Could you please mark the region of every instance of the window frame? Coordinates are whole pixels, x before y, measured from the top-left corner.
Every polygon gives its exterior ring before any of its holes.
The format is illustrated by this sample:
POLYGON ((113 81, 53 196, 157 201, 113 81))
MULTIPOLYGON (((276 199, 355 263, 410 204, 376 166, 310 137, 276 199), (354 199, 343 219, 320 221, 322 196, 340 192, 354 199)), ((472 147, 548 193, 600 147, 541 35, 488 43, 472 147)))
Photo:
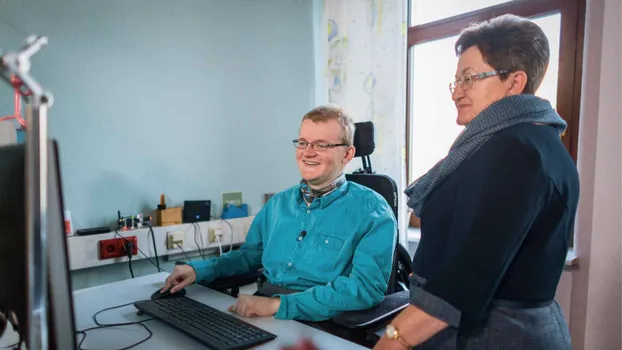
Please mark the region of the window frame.
POLYGON ((579 128, 579 122, 581 103, 581 87, 583 56, 586 0, 515 0, 427 23, 414 26, 410 26, 411 0, 407 5, 409 26, 407 31, 406 124, 406 141, 405 146, 406 174, 407 184, 415 180, 410 178, 411 152, 411 89, 412 47, 417 44, 445 38, 458 34, 471 23, 488 20, 497 16, 509 13, 525 17, 537 17, 549 15, 557 12, 561 13, 560 45, 557 90, 557 100, 556 109, 560 115, 568 123, 568 128, 562 136, 562 141, 576 164, 577 159, 579 128))

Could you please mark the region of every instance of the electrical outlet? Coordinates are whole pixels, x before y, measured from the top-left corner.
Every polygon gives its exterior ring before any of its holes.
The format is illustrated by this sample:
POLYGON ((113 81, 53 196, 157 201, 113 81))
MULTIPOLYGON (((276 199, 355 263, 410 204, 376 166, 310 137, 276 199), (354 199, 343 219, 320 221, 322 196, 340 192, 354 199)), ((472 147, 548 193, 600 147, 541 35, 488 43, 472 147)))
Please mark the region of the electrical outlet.
POLYGON ((209 243, 215 243, 216 241, 216 237, 219 236, 220 236, 222 240, 223 232, 221 228, 209 228, 208 233, 208 239, 209 243))
POLYGON ((128 256, 125 250, 125 243, 129 241, 132 243, 132 255, 138 255, 137 246, 137 236, 129 236, 124 238, 116 238, 104 240, 99 240, 99 258, 100 260, 112 258, 116 258, 128 256))
POLYGON ((177 231, 175 232, 168 232, 167 235, 167 248, 170 249, 175 249, 184 245, 184 236, 185 236, 183 231, 177 231))

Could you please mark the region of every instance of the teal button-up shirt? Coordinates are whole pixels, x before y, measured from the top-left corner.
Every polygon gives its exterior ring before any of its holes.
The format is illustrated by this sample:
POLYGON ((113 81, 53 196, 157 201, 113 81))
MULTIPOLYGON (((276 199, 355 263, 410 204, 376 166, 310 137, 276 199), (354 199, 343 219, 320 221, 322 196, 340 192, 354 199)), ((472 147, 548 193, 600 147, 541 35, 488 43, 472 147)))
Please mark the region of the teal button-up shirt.
POLYGON ((346 181, 337 189, 326 196, 315 199, 309 207, 303 199, 298 184, 273 196, 255 217, 247 235, 245 243, 238 249, 217 258, 190 262, 197 274, 197 280, 211 281, 216 278, 244 274, 254 271, 263 265, 265 275, 269 283, 302 292, 280 296, 281 304, 275 318, 317 321, 329 319, 344 311, 370 308, 383 300, 392 266, 394 248, 396 243, 397 229, 395 217, 387 201, 375 192, 358 184, 346 181))

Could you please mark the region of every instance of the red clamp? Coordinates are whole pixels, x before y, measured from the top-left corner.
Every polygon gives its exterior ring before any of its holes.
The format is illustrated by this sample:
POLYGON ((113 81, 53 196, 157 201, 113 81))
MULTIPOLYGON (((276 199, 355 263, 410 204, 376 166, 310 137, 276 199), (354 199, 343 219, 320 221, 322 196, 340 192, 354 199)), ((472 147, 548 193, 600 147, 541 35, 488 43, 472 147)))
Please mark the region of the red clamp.
POLYGON ((21 80, 14 75, 11 75, 11 83, 14 89, 14 114, 10 116, 0 117, 0 121, 10 120, 15 118, 24 129, 26 125, 25 121, 21 115, 21 96, 30 96, 32 91, 22 91, 23 84, 21 80))

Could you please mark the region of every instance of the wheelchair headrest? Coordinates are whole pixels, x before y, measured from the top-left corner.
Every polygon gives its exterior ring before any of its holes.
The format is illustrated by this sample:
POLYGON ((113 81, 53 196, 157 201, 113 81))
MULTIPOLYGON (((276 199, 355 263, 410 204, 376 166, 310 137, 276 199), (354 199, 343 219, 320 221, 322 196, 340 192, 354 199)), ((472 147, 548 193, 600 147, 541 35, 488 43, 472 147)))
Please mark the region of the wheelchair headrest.
POLYGON ((356 149, 355 157, 362 157, 371 155, 375 149, 374 130, 373 122, 368 121, 366 122, 361 122, 355 123, 354 146, 356 149))

